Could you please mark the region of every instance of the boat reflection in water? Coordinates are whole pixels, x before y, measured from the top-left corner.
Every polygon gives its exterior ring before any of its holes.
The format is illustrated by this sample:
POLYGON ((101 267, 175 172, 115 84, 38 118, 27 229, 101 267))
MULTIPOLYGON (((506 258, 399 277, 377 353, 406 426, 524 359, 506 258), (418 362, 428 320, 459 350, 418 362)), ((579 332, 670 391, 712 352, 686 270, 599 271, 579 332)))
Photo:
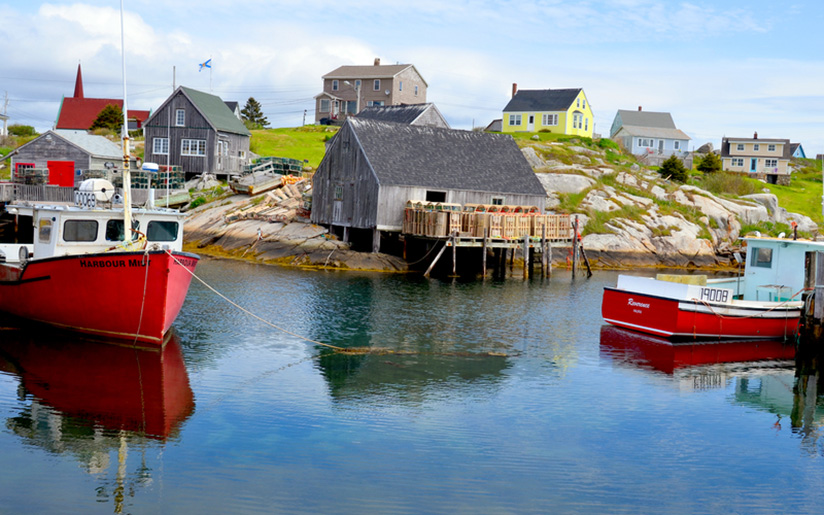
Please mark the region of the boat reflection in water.
POLYGON ((748 362, 785 361, 787 366, 792 364, 786 360, 792 360, 795 355, 795 344, 772 340, 739 341, 735 340, 716 341, 694 341, 675 343, 665 339, 612 326, 606 325, 601 328, 600 344, 602 357, 607 357, 613 360, 626 362, 642 367, 651 368, 672 375, 684 370, 710 365, 748 362))
POLYGON ((72 455, 90 473, 96 475, 102 484, 96 491, 103 502, 111 498, 115 504, 115 513, 122 510, 125 491, 133 493, 136 485, 152 483, 151 471, 146 465, 145 456, 135 472, 129 472, 126 463, 129 447, 142 449, 174 437, 182 424, 194 411, 194 399, 176 335, 172 330, 161 348, 143 349, 84 339, 69 333, 32 328, 3 327, 0 333, 0 370, 19 378, 19 413, 5 421, 6 427, 32 445, 57 453, 72 455), (112 466, 114 452, 116 463, 112 466))

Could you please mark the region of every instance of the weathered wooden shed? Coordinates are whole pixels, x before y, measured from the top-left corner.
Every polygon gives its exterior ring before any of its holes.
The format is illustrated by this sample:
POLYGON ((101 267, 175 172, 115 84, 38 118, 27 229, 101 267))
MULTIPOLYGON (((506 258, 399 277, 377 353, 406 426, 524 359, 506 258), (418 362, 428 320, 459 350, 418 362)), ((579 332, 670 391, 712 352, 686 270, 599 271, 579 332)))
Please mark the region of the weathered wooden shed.
POLYGON ((50 130, 14 150, 9 156, 13 173, 17 174, 23 168, 49 169, 49 183, 73 188, 77 170, 102 170, 112 167, 120 168, 123 158, 123 152, 119 145, 102 136, 90 134, 85 131, 67 130, 50 130))
POLYGON ((371 231, 374 252, 380 250, 380 232, 398 232, 402 230, 404 209, 408 200, 420 200, 461 204, 491 204, 534 205, 543 212, 547 193, 510 135, 444 129, 355 118, 349 118, 332 140, 313 180, 312 222, 342 230, 345 240, 349 239, 351 231, 371 231))
POLYGON ((152 115, 145 123, 145 161, 181 167, 188 176, 205 173, 226 176, 242 172, 243 166, 247 163, 251 134, 220 97, 186 87, 180 86, 152 115))

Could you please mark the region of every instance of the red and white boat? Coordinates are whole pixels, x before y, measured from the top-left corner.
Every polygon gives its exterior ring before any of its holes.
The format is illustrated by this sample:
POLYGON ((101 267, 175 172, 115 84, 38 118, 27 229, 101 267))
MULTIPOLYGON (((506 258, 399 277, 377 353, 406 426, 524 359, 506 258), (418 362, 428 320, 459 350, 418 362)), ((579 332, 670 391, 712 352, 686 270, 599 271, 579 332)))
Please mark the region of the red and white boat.
POLYGON ((616 287, 605 287, 602 305, 602 315, 606 323, 671 339, 742 338, 789 338, 796 335, 804 306, 800 296, 804 289, 804 260, 807 252, 824 250, 824 243, 776 238, 744 238, 748 249, 744 276, 709 280, 704 276, 659 276, 655 278, 620 275, 616 287))
POLYGON ((17 244, 0 244, 0 310, 21 317, 88 334, 159 346, 182 307, 199 256, 182 251, 183 237, 183 214, 167 209, 129 209, 128 215, 134 230, 132 239, 124 242, 124 209, 100 206, 110 202, 114 189, 108 181, 96 179, 84 182, 78 196, 84 205, 66 206, 21 203, 8 205, 0 220, 14 225, 17 244))

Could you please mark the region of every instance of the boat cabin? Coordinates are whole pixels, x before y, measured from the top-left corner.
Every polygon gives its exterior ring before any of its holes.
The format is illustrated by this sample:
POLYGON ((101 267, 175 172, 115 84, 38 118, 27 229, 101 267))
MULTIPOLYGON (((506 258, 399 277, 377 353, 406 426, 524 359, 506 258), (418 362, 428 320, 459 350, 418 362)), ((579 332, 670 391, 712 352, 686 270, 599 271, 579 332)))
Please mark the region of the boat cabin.
POLYGON ((806 252, 824 251, 824 242, 770 238, 743 238, 747 245, 747 255, 744 276, 739 291, 745 300, 774 301, 800 300, 799 292, 805 287, 805 256, 806 252))
MULTIPOLYGON (((12 262, 58 256, 98 253, 116 249, 123 240, 124 226, 123 209, 92 209, 73 206, 45 205, 8 205, 0 220, 10 229, 0 233, 0 249, 7 262, 12 262)), ((132 228, 145 236, 148 248, 167 249, 181 252, 183 243, 182 216, 178 211, 158 209, 150 210, 136 209, 132 211, 132 228)), ((133 239, 138 239, 141 235, 133 232, 133 239)))

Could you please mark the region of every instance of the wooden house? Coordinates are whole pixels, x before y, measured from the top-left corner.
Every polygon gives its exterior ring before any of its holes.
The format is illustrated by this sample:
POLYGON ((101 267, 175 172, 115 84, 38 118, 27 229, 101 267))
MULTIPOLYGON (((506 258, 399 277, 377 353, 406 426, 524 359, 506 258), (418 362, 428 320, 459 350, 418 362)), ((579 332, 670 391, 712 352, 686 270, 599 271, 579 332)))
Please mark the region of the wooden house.
POLYGON ((723 137, 721 142, 720 155, 722 162, 722 169, 726 171, 745 173, 754 178, 763 180, 772 184, 790 185, 791 171, 789 165, 792 155, 790 140, 786 139, 759 139, 757 132, 750 138, 723 137))
POLYGON ((6 157, 10 159, 13 177, 21 176, 24 169, 48 169, 48 183, 73 188, 78 171, 95 170, 102 170, 121 167, 123 158, 122 148, 117 144, 102 136, 89 134, 85 131, 59 130, 50 130, 17 148, 6 157))
POLYGON ((543 211, 547 194, 511 136, 454 130, 353 118, 348 119, 331 141, 313 180, 312 222, 330 227, 347 241, 370 241, 373 251, 379 251, 381 233, 399 233, 403 228, 404 210, 408 201, 438 202, 455 204, 532 205, 543 211))
POLYGON ((372 66, 355 66, 349 65, 341 66, 323 76, 323 92, 315 96, 315 123, 341 123, 349 116, 357 114, 366 107, 426 103, 427 84, 414 65, 406 64, 380 65, 380 59, 376 58, 372 66))
POLYGON ((239 174, 248 160, 251 133, 219 97, 186 87, 180 86, 152 115, 145 123, 145 161, 181 167, 188 177, 205 173, 226 177, 232 174, 239 174))
POLYGON ((588 137, 592 137, 594 128, 594 120, 591 106, 582 88, 535 90, 518 90, 517 84, 512 84, 512 98, 503 110, 502 131, 506 133, 521 132, 547 132, 588 137))
POLYGON ((691 139, 687 134, 677 128, 670 113, 645 111, 639 106, 637 111, 629 110, 618 110, 610 130, 610 139, 620 143, 624 148, 644 161, 647 165, 660 166, 669 156, 676 155, 689 169, 693 165, 689 152, 689 143, 691 139))

